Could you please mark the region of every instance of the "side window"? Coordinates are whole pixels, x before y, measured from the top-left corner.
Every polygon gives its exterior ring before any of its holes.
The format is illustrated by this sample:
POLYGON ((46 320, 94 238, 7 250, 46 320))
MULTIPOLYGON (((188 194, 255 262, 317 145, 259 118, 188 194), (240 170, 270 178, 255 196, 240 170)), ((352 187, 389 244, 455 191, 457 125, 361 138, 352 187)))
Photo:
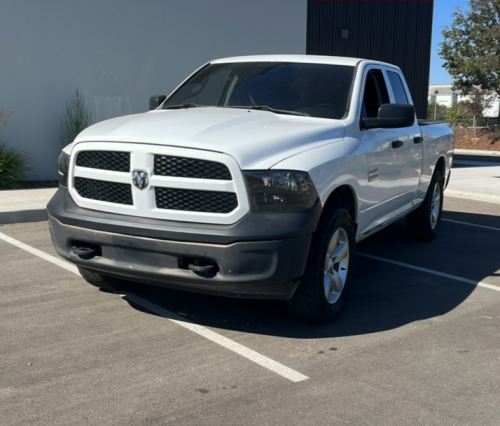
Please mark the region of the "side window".
POLYGON ((401 104, 409 104, 408 99, 403 84, 399 75, 394 72, 388 71, 387 73, 394 95, 396 103, 401 104))
POLYGON ((368 72, 366 78, 365 90, 364 92, 362 106, 362 118, 377 118, 379 106, 385 103, 390 103, 387 87, 381 70, 373 69, 368 72))

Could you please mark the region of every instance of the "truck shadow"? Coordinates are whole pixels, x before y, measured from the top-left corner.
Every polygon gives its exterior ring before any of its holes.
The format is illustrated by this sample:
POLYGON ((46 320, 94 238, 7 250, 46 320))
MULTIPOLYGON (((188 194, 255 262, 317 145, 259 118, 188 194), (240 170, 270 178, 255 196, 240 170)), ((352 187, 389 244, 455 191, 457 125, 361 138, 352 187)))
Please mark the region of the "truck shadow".
MULTIPOLYGON (((334 323, 326 325, 308 324, 290 317, 284 302, 226 298, 178 291, 149 286, 133 285, 131 292, 187 320, 209 327, 258 334, 301 339, 324 338, 369 334, 395 329, 417 321, 431 320, 452 311, 469 297, 476 289, 475 285, 365 257, 361 253, 368 254, 472 280, 476 282, 490 276, 500 276, 497 272, 500 268, 500 231, 470 226, 443 220, 439 236, 431 243, 419 243, 407 238, 404 220, 394 224, 358 245, 355 281, 342 316, 334 323)), ((444 218, 500 228, 500 219, 495 216, 450 212, 445 212, 444 218)), ((134 303, 125 294, 124 298, 135 309, 155 315, 134 303)))

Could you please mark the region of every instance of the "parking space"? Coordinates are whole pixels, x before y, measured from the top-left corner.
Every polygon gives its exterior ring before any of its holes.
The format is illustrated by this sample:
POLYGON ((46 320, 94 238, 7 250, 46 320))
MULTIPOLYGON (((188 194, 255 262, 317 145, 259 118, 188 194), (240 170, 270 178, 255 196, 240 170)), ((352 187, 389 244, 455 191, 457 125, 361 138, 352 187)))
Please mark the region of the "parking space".
POLYGON ((418 243, 407 238, 402 220, 359 244, 356 262, 356 282, 342 318, 327 326, 305 324, 290 318, 281 302, 230 299, 135 285, 122 295, 98 291, 69 269, 60 268, 51 244, 46 222, 0 226, 0 245, 0 416, 3 425, 179 425, 307 425, 351 424, 356 425, 494 425, 499 423, 500 394, 500 205, 447 198, 440 236, 432 243, 418 243))

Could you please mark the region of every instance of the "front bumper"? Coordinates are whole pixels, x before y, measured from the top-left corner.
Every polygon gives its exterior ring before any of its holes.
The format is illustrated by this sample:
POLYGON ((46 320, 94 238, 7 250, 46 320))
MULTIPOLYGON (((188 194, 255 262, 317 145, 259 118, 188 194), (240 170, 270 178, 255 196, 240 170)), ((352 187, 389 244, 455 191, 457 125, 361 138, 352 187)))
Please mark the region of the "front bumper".
POLYGON ((99 212, 79 208, 64 189, 60 189, 48 205, 48 216, 53 244, 59 255, 77 265, 97 271, 103 274, 137 282, 187 290, 236 297, 279 299, 289 299, 293 294, 304 272, 312 236, 321 212, 319 204, 307 212, 251 212, 236 224, 230 226, 170 223, 166 221, 149 220, 99 212), (195 272, 185 267, 185 259, 200 259, 217 264, 217 272, 210 274, 195 272), (99 247, 99 255, 85 260, 73 252, 72 247, 75 242, 99 247))

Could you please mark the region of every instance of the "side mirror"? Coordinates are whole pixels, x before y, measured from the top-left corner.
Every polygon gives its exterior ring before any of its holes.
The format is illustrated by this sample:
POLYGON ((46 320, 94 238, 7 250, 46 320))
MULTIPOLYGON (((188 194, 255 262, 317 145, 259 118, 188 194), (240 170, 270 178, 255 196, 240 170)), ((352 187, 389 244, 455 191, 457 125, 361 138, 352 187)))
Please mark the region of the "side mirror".
POLYGON ((413 105, 405 104, 382 104, 379 109, 377 118, 364 118, 362 121, 362 125, 365 129, 380 128, 404 128, 413 126, 415 119, 415 110, 413 105))
POLYGON ((166 98, 166 96, 164 95, 154 95, 150 97, 149 102, 149 110, 154 110, 158 108, 163 102, 166 98))

